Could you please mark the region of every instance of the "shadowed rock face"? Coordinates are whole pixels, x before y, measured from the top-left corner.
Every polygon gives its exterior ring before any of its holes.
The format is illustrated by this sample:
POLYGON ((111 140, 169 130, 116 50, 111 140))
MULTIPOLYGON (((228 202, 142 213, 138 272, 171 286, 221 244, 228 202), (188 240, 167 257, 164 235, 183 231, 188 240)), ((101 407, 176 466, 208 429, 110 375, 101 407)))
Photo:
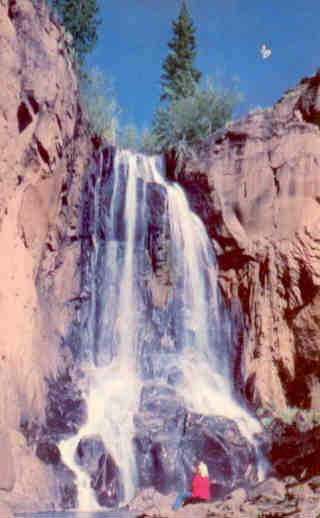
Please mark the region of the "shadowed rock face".
POLYGON ((318 315, 320 276, 320 161, 319 96, 320 74, 302 81, 296 89, 290 91, 272 108, 255 112, 233 124, 224 133, 212 138, 201 148, 199 163, 189 163, 177 178, 186 190, 193 208, 204 220, 210 234, 217 242, 220 268, 220 283, 228 305, 239 324, 238 336, 234 336, 236 349, 234 374, 241 391, 254 406, 277 412, 289 405, 318 408, 320 388, 319 350, 320 328, 318 315), (242 324, 238 316, 243 312, 242 324))
POLYGON ((257 475, 255 467, 256 459, 253 447, 240 433, 238 427, 232 420, 221 417, 206 417, 195 414, 188 413, 180 401, 176 399, 173 390, 167 387, 154 386, 143 389, 140 408, 140 412, 136 417, 135 422, 137 431, 135 439, 140 487, 155 487, 160 493, 168 494, 174 490, 178 491, 185 490, 191 487, 192 474, 199 459, 204 459, 208 466, 210 479, 223 486, 230 488, 253 481, 257 475))
POLYGON ((308 423, 303 421, 299 422, 299 412, 294 422, 291 425, 283 423, 280 419, 275 419, 265 430, 266 443, 262 446, 266 456, 270 461, 273 472, 279 477, 293 476, 300 480, 306 481, 320 473, 320 461, 318 453, 320 442, 320 429, 319 425, 313 427, 308 423))

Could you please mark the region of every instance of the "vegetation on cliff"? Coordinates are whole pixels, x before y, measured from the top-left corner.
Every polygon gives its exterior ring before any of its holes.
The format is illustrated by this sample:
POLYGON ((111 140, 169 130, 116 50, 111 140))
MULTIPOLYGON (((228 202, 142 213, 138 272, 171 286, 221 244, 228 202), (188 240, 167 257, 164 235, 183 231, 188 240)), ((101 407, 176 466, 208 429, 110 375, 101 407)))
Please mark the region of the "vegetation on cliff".
POLYGON ((198 144, 206 139, 216 130, 225 126, 231 119, 234 108, 239 98, 239 93, 235 92, 220 90, 216 87, 213 82, 208 82, 206 89, 195 88, 195 92, 191 95, 174 100, 168 104, 165 108, 159 107, 155 114, 151 133, 145 138, 144 145, 144 151, 148 153, 160 153, 168 151, 174 151, 179 162, 189 155, 193 155, 198 144))
POLYGON ((60 20, 66 29, 72 36, 72 45, 78 58, 80 64, 83 65, 86 54, 92 51, 96 44, 98 39, 97 28, 101 22, 99 18, 99 8, 96 0, 87 0, 83 1, 75 0, 52 0, 52 5, 58 14, 60 20))
POLYGON ((118 140, 120 107, 116 99, 113 87, 112 82, 99 68, 94 68, 81 79, 81 89, 82 103, 87 117, 89 128, 92 134, 98 136, 103 145, 115 145, 118 140))
POLYGON ((99 10, 96 0, 78 3, 74 0, 52 0, 52 5, 56 10, 61 21, 72 38, 71 44, 74 49, 81 67, 81 90, 83 106, 87 116, 90 131, 104 145, 116 145, 140 150, 149 154, 173 151, 179 160, 193 154, 198 143, 206 139, 217 129, 225 126, 231 119, 234 108, 240 98, 237 92, 220 89, 214 81, 207 81, 205 87, 200 86, 201 73, 194 64, 197 48, 194 24, 185 2, 183 2, 177 20, 172 23, 173 36, 168 44, 169 52, 163 63, 163 72, 161 76, 161 103, 155 112, 151 128, 141 133, 133 124, 121 128, 120 119, 121 111, 114 92, 111 81, 98 67, 88 71, 85 67, 85 56, 94 49, 98 37, 97 28, 99 24, 99 10))
POLYGON ((168 45, 169 53, 163 64, 163 73, 161 77, 161 101, 166 101, 166 106, 160 105, 155 113, 151 131, 145 135, 142 144, 143 151, 149 153, 160 153, 168 151, 174 151, 179 161, 194 153, 196 145, 207 138, 216 130, 225 126, 231 119, 234 108, 239 99, 239 94, 235 91, 222 90, 211 80, 202 88, 199 84, 202 73, 193 65, 196 57, 196 41, 194 24, 184 1, 177 20, 173 22, 173 36, 168 45))

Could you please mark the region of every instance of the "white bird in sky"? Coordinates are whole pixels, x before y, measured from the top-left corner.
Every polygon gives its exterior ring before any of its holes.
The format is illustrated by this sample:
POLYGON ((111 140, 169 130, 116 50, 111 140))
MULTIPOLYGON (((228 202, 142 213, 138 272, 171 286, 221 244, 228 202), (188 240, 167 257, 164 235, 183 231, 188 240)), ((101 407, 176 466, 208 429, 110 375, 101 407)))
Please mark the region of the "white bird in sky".
POLYGON ((260 54, 261 52, 262 59, 266 59, 270 57, 272 53, 271 49, 267 48, 268 47, 264 44, 263 43, 260 49, 260 54))

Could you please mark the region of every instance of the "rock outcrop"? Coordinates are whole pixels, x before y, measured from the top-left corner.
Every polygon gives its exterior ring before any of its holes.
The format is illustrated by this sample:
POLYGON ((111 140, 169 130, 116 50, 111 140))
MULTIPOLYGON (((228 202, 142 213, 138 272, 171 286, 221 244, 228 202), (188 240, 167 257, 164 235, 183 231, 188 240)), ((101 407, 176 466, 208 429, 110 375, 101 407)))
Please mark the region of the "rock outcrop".
POLYGON ((123 490, 120 472, 112 457, 108 452, 101 437, 99 435, 95 436, 88 436, 81 439, 77 447, 76 456, 76 461, 89 476, 91 481, 91 486, 95 493, 97 501, 101 506, 110 508, 115 507, 123 500, 123 490))
POLYGON ((288 92, 273 108, 257 111, 234 123, 224 132, 216 135, 201 148, 199 161, 188 164, 177 178, 186 190, 193 208, 205 222, 211 237, 215 240, 220 268, 220 284, 238 327, 235 351, 234 374, 242 393, 256 408, 261 407, 266 411, 280 413, 288 406, 319 409, 320 381, 319 355, 320 327, 319 315, 320 303, 320 136, 319 124, 320 72, 313 77, 303 80, 297 88, 288 92))
POLYGON ((256 479, 256 457, 254 448, 247 439, 242 436, 236 423, 230 419, 219 416, 204 416, 188 412, 184 407, 182 402, 176 396, 172 388, 156 385, 143 389, 139 413, 135 417, 136 432, 135 437, 136 452, 139 477, 139 487, 153 487, 161 493, 168 494, 174 490, 182 491, 191 486, 192 474, 199 459, 205 459, 208 467, 210 478, 221 486, 230 490, 242 484, 249 484, 256 479))
POLYGON ((70 364, 69 342, 75 325, 80 291, 80 211, 83 174, 86 170, 91 153, 90 142, 83 123, 78 96, 78 81, 72 57, 62 30, 51 17, 45 2, 25 0, 0 0, 0 62, 2 83, 0 91, 0 262, 0 429, 7 445, 0 453, 0 500, 14 505, 16 510, 43 507, 55 508, 60 502, 59 484, 52 465, 43 463, 35 454, 36 444, 31 439, 45 422, 48 388, 47 379, 52 380, 70 364), (22 429, 29 442, 23 438, 22 429))
POLYGON ((308 480, 313 477, 318 476, 320 472, 320 462, 318 454, 320 443, 320 425, 313 426, 305 421, 303 429, 297 420, 291 424, 286 424, 279 419, 275 419, 265 428, 266 440, 262 446, 265 456, 270 462, 270 468, 276 476, 283 478, 289 476, 293 476, 298 480, 308 480))
POLYGON ((137 518, 215 518, 283 518, 287 516, 294 518, 317 518, 319 511, 319 478, 313 478, 307 483, 300 484, 293 478, 288 478, 284 481, 280 481, 274 478, 270 478, 247 491, 243 488, 237 489, 227 495, 222 499, 214 497, 212 502, 188 504, 174 512, 171 507, 175 499, 174 493, 167 496, 161 495, 152 489, 142 491, 129 505, 129 509, 133 511, 137 518))

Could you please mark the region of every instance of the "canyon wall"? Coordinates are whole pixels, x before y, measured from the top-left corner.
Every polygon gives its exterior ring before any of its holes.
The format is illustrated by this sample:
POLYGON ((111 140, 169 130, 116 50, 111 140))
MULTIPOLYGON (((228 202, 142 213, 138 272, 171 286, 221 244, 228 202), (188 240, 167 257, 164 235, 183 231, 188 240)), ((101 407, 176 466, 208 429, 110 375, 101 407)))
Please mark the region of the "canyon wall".
MULTIPOLYGON (((84 238, 81 220, 83 181, 93 153, 79 103, 78 82, 73 56, 62 29, 58 26, 42 0, 0 0, 0 61, 2 85, 0 92, 0 389, 0 502, 9 504, 16 510, 62 507, 63 496, 70 503, 74 497, 71 476, 63 470, 55 444, 63 427, 66 434, 72 432, 84 413, 77 389, 72 387, 72 351, 76 352, 82 301, 89 295, 81 291, 81 248, 84 238), (78 414, 67 420, 72 408, 78 414), (69 480, 69 489, 65 489, 63 480, 69 480)), ((320 403, 320 260, 320 74, 316 74, 289 92, 272 108, 250 114, 213 137, 201 147, 199 160, 193 160, 175 177, 184 187, 194 210, 201 216, 215 244, 220 270, 220 285, 237 328, 234 337, 234 376, 240 391, 255 408, 270 413, 284 412, 289 405, 318 410, 320 403)), ((169 277, 159 235, 159 241, 151 244, 160 253, 149 288, 153 305, 161 307, 167 304, 169 277)))
POLYGON ((211 237, 215 240, 220 268, 220 283, 228 305, 237 321, 235 376, 241 391, 254 407, 273 413, 284 413, 289 406, 319 410, 320 400, 320 289, 320 77, 319 73, 302 81, 295 89, 288 91, 274 107, 254 112, 229 126, 226 131, 218 133, 201 148, 199 161, 190 162, 176 177, 187 191, 193 208, 205 222, 211 237))
POLYGON ((91 153, 90 140, 83 125, 78 93, 78 81, 72 54, 67 45, 65 36, 48 11, 45 2, 25 0, 0 0, 0 60, 1 76, 0 105, 0 308, 0 441, 2 445, 0 453, 0 500, 14 504, 15 509, 27 509, 37 503, 43 508, 56 506, 59 500, 57 479, 51 466, 47 466, 36 457, 33 445, 27 444, 26 437, 46 421, 48 382, 63 372, 70 361, 70 352, 66 340, 75 324, 80 292, 80 211, 83 174, 86 170, 91 153))

